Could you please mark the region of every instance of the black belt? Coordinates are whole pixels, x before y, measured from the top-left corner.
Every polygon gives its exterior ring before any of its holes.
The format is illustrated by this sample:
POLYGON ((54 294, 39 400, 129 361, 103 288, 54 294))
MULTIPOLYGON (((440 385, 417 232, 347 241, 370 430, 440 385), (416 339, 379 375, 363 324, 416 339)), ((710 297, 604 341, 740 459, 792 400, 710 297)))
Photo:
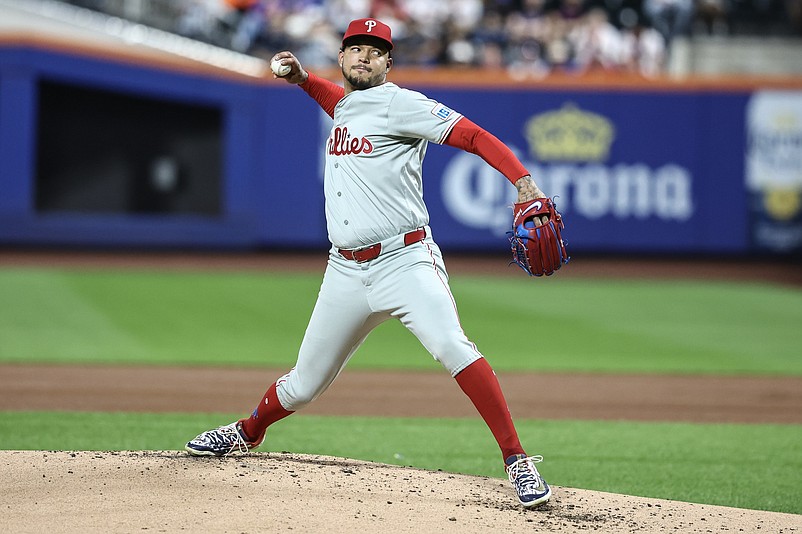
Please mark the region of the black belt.
MULTIPOLYGON (((366 247, 355 249, 338 249, 338 253, 346 259, 360 263, 375 259, 382 253, 382 244, 378 243, 366 247)), ((426 232, 425 228, 420 228, 404 234, 403 239, 404 247, 424 240, 426 236, 426 232)))

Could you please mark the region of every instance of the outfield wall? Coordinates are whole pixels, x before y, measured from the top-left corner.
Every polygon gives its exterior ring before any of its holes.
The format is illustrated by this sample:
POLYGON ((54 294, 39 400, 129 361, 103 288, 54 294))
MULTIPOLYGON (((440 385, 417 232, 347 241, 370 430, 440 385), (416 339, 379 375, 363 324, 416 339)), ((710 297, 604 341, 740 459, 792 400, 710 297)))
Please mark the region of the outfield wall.
MULTIPOLYGON (((322 189, 322 155, 331 122, 304 92, 281 81, 245 79, 45 46, 0 43, 0 245, 58 245, 255 248, 260 247, 318 248, 326 244, 322 189)), ((494 133, 519 155, 548 194, 555 196, 567 223, 566 237, 573 251, 743 254, 758 248, 777 253, 802 251, 802 82, 631 81, 601 82, 590 77, 496 82, 490 73, 416 73, 396 69, 390 79, 443 102, 494 133)), ((431 144, 426 157, 424 187, 436 239, 445 249, 503 250, 514 187, 474 155, 431 144)))

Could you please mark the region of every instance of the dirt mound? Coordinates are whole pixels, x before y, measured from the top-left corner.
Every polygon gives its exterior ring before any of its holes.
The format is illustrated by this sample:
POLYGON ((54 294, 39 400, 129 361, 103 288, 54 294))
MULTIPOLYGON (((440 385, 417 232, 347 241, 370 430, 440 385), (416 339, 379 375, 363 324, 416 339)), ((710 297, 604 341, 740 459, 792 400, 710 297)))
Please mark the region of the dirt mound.
POLYGON ((282 453, 261 453, 223 458, 193 458, 178 451, 102 452, 0 451, 0 477, 5 483, 3 512, 0 516, 0 532, 179 532, 460 532, 565 532, 711 532, 728 531, 790 533, 802 529, 801 516, 643 498, 555 487, 553 500, 541 508, 526 510, 517 505, 506 480, 445 473, 338 458, 282 453))

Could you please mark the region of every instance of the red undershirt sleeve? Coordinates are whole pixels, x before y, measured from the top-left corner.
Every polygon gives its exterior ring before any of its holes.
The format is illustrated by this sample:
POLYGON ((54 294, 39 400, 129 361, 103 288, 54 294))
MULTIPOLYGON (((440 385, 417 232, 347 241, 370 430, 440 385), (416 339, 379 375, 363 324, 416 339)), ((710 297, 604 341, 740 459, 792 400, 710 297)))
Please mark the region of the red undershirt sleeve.
POLYGON ((522 177, 531 174, 507 146, 494 136, 465 117, 461 117, 453 127, 444 144, 478 155, 486 162, 505 176, 513 184, 522 177))
POLYGON ((329 116, 333 117, 335 106, 344 95, 344 89, 338 85, 330 81, 320 77, 310 72, 306 81, 299 85, 307 94, 317 101, 317 102, 329 116))

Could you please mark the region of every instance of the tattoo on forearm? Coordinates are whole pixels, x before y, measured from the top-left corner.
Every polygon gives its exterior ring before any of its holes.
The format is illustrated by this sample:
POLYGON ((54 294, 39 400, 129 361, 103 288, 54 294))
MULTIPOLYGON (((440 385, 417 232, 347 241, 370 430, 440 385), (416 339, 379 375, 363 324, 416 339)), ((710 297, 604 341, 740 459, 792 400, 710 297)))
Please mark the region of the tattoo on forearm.
POLYGON ((518 202, 522 202, 545 196, 538 187, 530 175, 526 176, 522 177, 515 182, 515 186, 518 191, 518 202))

